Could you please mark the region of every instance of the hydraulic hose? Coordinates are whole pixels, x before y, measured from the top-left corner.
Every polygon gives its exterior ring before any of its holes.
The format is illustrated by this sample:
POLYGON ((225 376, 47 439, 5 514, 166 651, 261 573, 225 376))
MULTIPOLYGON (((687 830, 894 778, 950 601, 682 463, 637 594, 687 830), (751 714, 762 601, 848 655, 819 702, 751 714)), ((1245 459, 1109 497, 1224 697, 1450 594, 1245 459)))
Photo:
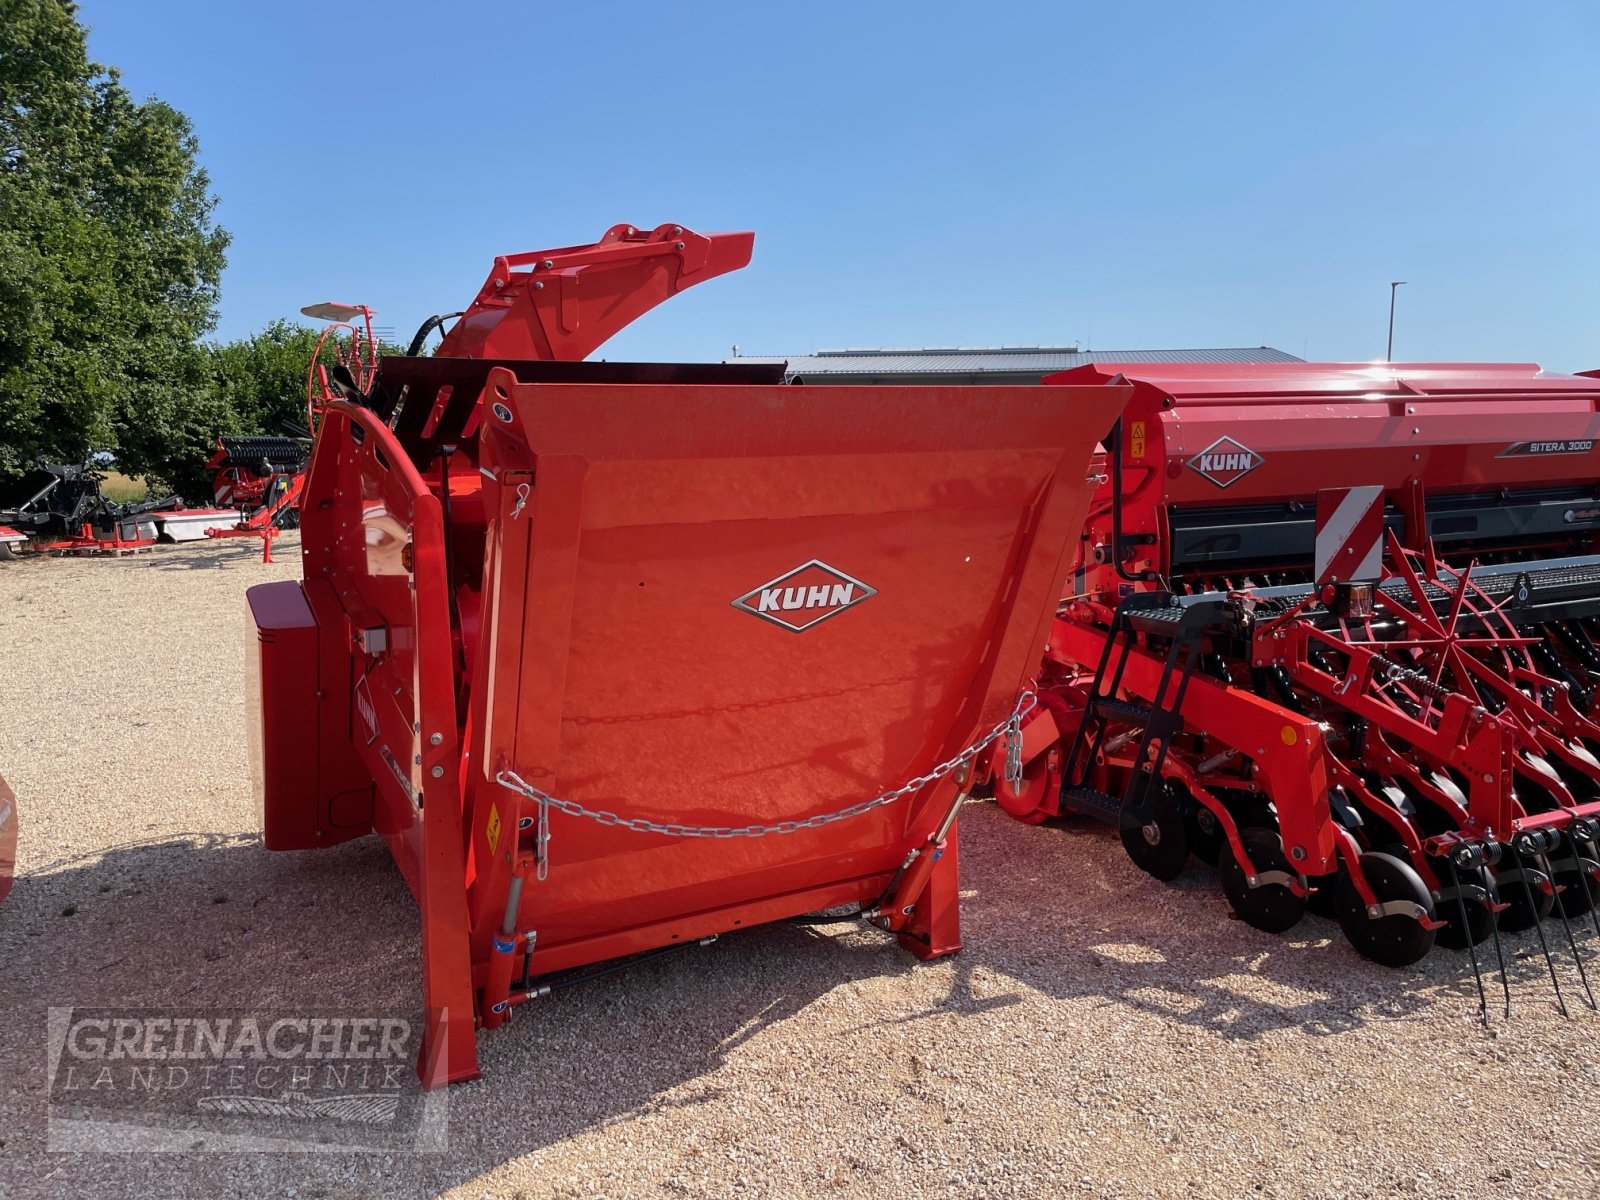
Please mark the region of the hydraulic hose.
POLYGON ((421 352, 428 336, 436 329, 442 326, 444 322, 464 315, 464 310, 451 313, 434 315, 427 319, 418 330, 411 341, 406 352, 407 357, 417 357, 421 352))

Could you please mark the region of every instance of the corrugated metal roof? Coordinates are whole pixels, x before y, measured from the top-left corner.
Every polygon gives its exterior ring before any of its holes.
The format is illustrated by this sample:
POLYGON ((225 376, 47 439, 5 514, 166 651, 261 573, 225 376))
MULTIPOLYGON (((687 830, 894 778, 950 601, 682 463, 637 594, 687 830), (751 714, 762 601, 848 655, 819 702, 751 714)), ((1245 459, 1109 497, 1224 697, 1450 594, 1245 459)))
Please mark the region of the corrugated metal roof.
POLYGON ((1037 347, 882 349, 824 350, 812 355, 782 356, 741 356, 724 362, 763 363, 787 363, 790 376, 853 375, 865 376, 1005 373, 1043 375, 1098 361, 1154 363, 1294 363, 1304 361, 1283 351, 1264 347, 1153 350, 1080 350, 1075 347, 1037 347))

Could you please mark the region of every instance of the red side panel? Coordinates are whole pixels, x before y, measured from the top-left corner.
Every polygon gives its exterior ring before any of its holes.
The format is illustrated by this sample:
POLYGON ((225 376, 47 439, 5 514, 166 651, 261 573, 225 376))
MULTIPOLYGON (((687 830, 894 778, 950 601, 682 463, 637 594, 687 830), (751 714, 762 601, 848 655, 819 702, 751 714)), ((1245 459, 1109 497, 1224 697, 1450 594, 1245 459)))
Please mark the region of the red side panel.
MULTIPOLYGON (((480 886, 482 922, 500 917, 506 865, 531 853, 535 809, 488 781, 503 766, 562 799, 659 823, 738 827, 801 820, 866 799, 918 776, 1003 718, 1035 668, 1088 498, 1084 475, 1094 443, 1115 418, 1126 393, 1122 388, 858 388, 524 385, 503 370, 490 374, 483 446, 493 538, 485 582, 482 749, 469 825, 478 862, 493 861, 480 886)), ((927 787, 897 803, 840 823, 767 838, 689 839, 637 832, 554 813, 548 879, 527 884, 521 916, 553 968, 567 961, 562 946, 765 898, 837 887, 846 900, 871 898, 945 800, 927 787)))
POLYGON ((302 585, 291 580, 254 586, 246 591, 257 640, 249 656, 254 705, 261 718, 251 723, 251 745, 255 792, 262 809, 265 846, 271 850, 307 849, 337 844, 368 832, 372 829, 372 785, 351 749, 349 723, 348 651, 321 634, 302 585))

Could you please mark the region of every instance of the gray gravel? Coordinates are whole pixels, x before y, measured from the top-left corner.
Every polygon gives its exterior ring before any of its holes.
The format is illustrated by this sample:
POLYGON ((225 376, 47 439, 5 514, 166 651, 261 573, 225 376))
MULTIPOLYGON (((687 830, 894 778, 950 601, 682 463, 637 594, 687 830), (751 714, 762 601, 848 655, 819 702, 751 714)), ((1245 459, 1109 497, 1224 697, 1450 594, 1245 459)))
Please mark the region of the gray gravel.
POLYGON ((71 1155, 44 1149, 45 1009, 50 1005, 415 1004, 417 949, 415 908, 383 850, 372 838, 320 853, 267 855, 256 837, 245 746, 243 588, 298 573, 292 537, 267 568, 248 544, 172 548, 134 559, 0 562, 0 765, 23 809, 20 881, 0 917, 0 1196, 125 1195, 795 1196, 1595 1196, 1600 1190, 1600 1017, 1577 1005, 1570 1021, 1556 1014, 1532 934, 1512 938, 1516 1015, 1484 1033, 1465 957, 1439 950, 1418 970, 1391 973, 1360 960, 1329 923, 1310 918, 1285 939, 1231 921, 1211 872, 1195 867, 1173 887, 1144 878, 1097 828, 1027 828, 982 805, 963 814, 966 952, 950 961, 918 965, 873 931, 763 928, 526 1009, 509 1029, 480 1038, 484 1080, 451 1090, 449 1149, 444 1155, 71 1155))

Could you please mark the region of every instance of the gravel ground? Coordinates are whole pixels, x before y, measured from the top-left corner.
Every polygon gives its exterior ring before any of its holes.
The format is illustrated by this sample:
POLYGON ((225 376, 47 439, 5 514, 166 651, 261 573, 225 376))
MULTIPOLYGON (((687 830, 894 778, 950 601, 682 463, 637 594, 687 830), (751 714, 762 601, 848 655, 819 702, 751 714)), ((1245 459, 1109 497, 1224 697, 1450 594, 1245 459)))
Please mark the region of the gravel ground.
POLYGON ((45 1149, 45 1008, 58 1005, 415 1004, 416 911, 382 848, 372 838, 315 854, 266 854, 256 836, 245 743, 243 588, 298 573, 295 541, 285 538, 270 568, 244 543, 169 548, 137 559, 0 562, 0 770, 16 791, 24 818, 18 885, 0 915, 0 1196, 124 1195, 797 1196, 1595 1196, 1600 1184, 1600 1018, 1578 1004, 1570 1021, 1556 1013, 1532 933, 1511 938, 1516 1014, 1483 1032, 1467 960, 1439 950, 1419 969, 1393 973, 1361 961, 1329 923, 1310 918, 1285 939, 1231 921, 1211 872, 1196 866, 1173 887, 1150 881, 1097 828, 1027 828, 980 804, 963 814, 966 952, 920 966, 873 931, 764 927, 539 1003, 506 1030, 480 1038, 483 1080, 450 1090, 449 1150, 441 1154, 62 1154, 45 1149))

